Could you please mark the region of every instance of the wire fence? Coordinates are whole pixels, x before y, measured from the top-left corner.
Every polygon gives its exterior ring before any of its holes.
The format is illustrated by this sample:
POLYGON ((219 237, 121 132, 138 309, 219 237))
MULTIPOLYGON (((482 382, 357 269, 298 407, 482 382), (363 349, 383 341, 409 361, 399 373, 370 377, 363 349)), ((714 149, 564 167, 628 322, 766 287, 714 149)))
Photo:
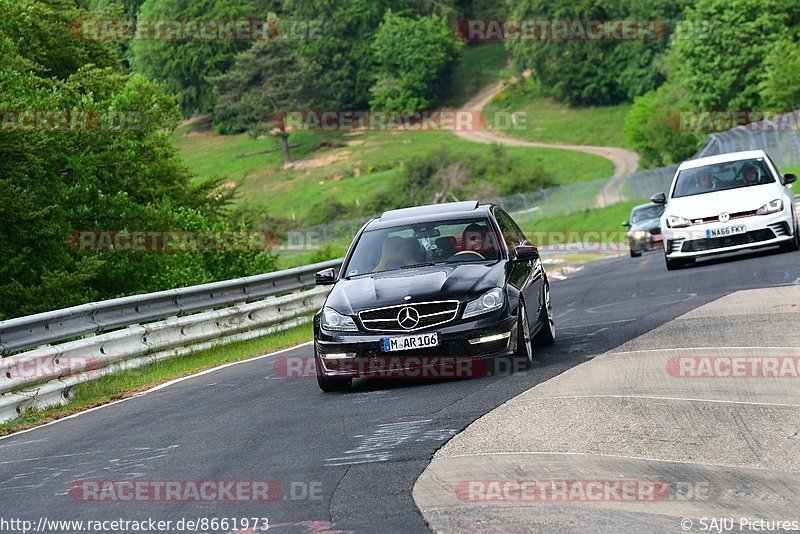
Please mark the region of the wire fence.
MULTIPOLYGON (((728 131, 710 134, 708 143, 698 152, 695 158, 715 155, 724 153, 760 149, 765 150, 770 156, 778 167, 782 169, 800 165, 800 136, 797 129, 771 129, 762 121, 751 125, 743 126, 728 131)), ((787 117, 795 114, 787 114, 780 117, 787 117)))
MULTIPOLYGON (((508 196, 478 199, 497 204, 514 216, 523 216, 531 222, 537 219, 564 216, 612 203, 609 199, 619 202, 646 199, 658 192, 668 190, 678 166, 674 165, 637 171, 621 178, 611 178, 561 186, 508 196)), ((800 165, 800 137, 796 128, 772 129, 762 121, 727 131, 710 134, 708 141, 691 159, 731 152, 760 149, 765 150, 781 170, 800 165)), ((325 224, 303 229, 302 231, 318 236, 318 243, 323 244, 331 242, 348 242, 368 218, 325 224)), ((791 123, 780 119, 797 117, 795 112, 772 119, 777 124, 791 123)))

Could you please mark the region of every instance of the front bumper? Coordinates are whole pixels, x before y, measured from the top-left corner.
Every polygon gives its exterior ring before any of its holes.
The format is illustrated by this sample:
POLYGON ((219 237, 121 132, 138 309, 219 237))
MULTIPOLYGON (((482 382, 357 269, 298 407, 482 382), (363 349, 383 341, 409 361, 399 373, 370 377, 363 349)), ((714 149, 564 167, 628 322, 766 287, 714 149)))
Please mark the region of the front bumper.
POLYGON ((484 360, 513 353, 516 348, 516 318, 506 314, 502 317, 490 317, 444 325, 407 334, 389 333, 329 332, 316 326, 314 346, 315 363, 318 375, 326 377, 382 377, 403 376, 412 378, 424 375, 416 371, 433 370, 424 376, 464 378, 486 374, 484 360), (382 351, 382 339, 395 336, 422 334, 436 331, 439 335, 439 345, 435 347, 389 352, 382 351), (499 339, 481 342, 475 342, 492 336, 499 339))
POLYGON ((663 247, 663 236, 660 234, 649 234, 644 237, 640 238, 629 237, 629 246, 631 250, 635 252, 644 251, 648 251, 663 247))
POLYGON ((775 214, 745 217, 734 219, 724 224, 718 222, 693 225, 687 228, 673 229, 663 228, 665 255, 670 259, 693 258, 750 249, 777 245, 794 239, 794 229, 791 209, 786 209, 775 214), (722 237, 706 238, 706 231, 726 227, 735 226, 743 223, 747 229, 746 233, 722 237))

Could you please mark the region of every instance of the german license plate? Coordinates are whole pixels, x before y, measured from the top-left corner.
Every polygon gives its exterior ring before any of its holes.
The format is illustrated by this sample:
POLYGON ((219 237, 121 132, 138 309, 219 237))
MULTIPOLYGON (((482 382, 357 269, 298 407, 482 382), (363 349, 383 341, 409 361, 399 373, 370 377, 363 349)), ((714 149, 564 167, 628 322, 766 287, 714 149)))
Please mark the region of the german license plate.
POLYGON ((438 333, 423 334, 408 336, 402 336, 386 338, 382 339, 383 352, 387 352, 409 350, 432 347, 439 346, 439 340, 438 333))
POLYGON ((746 233, 746 229, 745 225, 736 225, 734 226, 730 226, 706 230, 706 238, 724 237, 733 235, 746 233))

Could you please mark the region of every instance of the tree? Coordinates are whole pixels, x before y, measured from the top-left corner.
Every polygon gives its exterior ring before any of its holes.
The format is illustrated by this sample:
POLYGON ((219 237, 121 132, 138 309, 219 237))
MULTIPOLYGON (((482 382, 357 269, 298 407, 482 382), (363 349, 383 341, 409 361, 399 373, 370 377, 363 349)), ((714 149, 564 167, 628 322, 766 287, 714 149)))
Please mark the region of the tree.
POLYGON ((377 80, 371 89, 370 107, 401 111, 427 109, 433 104, 446 88, 453 69, 460 58, 462 44, 443 20, 437 16, 412 18, 387 11, 376 34, 372 47, 377 65, 375 75, 377 80))
MULTIPOLYGON (((232 65, 235 55, 249 47, 250 41, 223 38, 216 40, 200 40, 137 39, 133 41, 130 48, 131 62, 133 69, 162 84, 164 88, 175 95, 184 115, 188 116, 197 112, 210 112, 214 105, 214 92, 208 78, 222 74, 232 65)), ((138 19, 140 24, 144 21, 187 21, 208 20, 239 21, 265 17, 265 12, 257 12, 253 0, 145 0, 140 7, 138 19)))
POLYGON ((640 163, 644 168, 672 165, 691 157, 698 149, 705 134, 680 130, 679 110, 688 106, 681 87, 671 83, 666 83, 659 88, 636 98, 625 119, 624 131, 627 143, 639 153, 641 158, 640 163))
POLYGON ((287 112, 308 109, 314 102, 314 95, 318 93, 319 67, 297 53, 289 40, 263 41, 236 57, 233 67, 225 74, 212 79, 219 95, 214 112, 215 124, 224 124, 227 129, 247 129, 254 138, 265 133, 276 135, 280 140, 286 164, 291 163, 292 159, 288 140, 290 133, 286 128, 284 116, 287 112))
POLYGON ((320 77, 324 107, 332 109, 364 110, 370 99, 370 90, 375 80, 375 62, 372 46, 374 35, 387 10, 430 13, 432 9, 449 13, 452 0, 430 2, 423 0, 286 0, 284 8, 290 19, 319 22, 319 35, 315 38, 297 41, 298 51, 311 62, 321 67, 320 77))
POLYGON ((676 73, 676 78, 686 90, 691 103, 700 109, 708 111, 731 110, 751 111, 760 109, 762 104, 760 90, 767 76, 767 68, 764 59, 800 20, 800 5, 794 0, 699 0, 694 7, 687 10, 685 26, 677 32, 673 40, 674 49, 680 66, 676 73), (706 28, 706 32, 698 33, 697 28, 706 28))
POLYGON ((800 42, 787 39, 776 43, 765 60, 765 75, 761 90, 761 94, 766 106, 774 107, 776 111, 786 111, 800 109, 800 42))
MULTIPOLYGON (((513 53, 514 63, 519 70, 531 69, 534 77, 546 93, 561 101, 575 105, 599 105, 612 104, 631 99, 661 85, 667 77, 658 67, 661 58, 667 49, 666 28, 660 25, 654 25, 652 37, 630 40, 612 39, 608 40, 558 39, 508 41, 507 46, 513 53)), ((643 0, 639 1, 585 0, 578 2, 556 3, 545 0, 510 0, 512 19, 521 20, 537 19, 561 21, 667 21, 679 18, 684 8, 692 0, 643 0)))
POLYGON ((35 0, 0 0, 0 13, 11 13, 11 17, 0 17, 0 157, 0 289, 0 319, 83 303, 92 300, 217 280, 272 270, 276 259, 267 252, 209 254, 191 253, 97 253, 77 251, 69 236, 79 230, 223 230, 233 228, 225 219, 225 197, 210 194, 213 184, 200 188, 191 185, 191 176, 170 141, 169 134, 182 117, 175 101, 154 83, 121 67, 110 44, 74 38, 68 31, 58 32, 65 12, 50 9, 52 3, 35 0), (57 38, 62 50, 28 46, 57 38), (71 62, 57 63, 65 48, 77 51, 71 62), (80 62, 100 57, 113 58, 108 66, 80 62), (44 17, 32 24, 25 14, 38 13, 44 17), (65 122, 52 118, 56 115, 67 118, 65 122), (52 37, 37 32, 56 33, 52 37))

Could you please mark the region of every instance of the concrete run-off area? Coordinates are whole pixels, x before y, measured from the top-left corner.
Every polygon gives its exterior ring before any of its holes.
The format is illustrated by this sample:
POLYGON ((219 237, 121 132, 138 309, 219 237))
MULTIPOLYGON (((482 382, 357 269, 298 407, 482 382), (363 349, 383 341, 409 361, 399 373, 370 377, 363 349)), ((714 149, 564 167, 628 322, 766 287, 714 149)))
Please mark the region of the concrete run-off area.
POLYGON ((800 338, 797 327, 800 285, 738 291, 698 308, 523 393, 480 418, 439 450, 414 487, 414 499, 432 529, 438 532, 664 532, 707 531, 730 526, 738 531, 792 531, 800 517, 800 338))

